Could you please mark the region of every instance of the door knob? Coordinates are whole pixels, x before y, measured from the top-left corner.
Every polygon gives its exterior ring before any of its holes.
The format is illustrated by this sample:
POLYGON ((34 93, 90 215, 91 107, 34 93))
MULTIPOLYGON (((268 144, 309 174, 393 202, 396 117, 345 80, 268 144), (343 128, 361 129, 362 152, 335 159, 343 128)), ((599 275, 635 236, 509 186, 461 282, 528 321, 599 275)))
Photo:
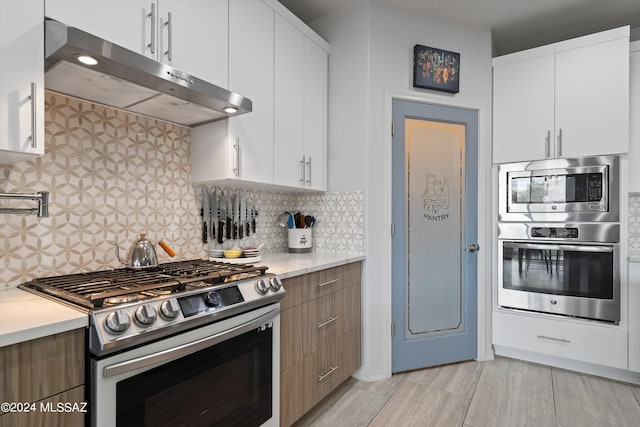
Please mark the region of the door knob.
POLYGON ((465 251, 473 253, 479 251, 480 248, 478 244, 474 243, 471 243, 465 250, 465 251))

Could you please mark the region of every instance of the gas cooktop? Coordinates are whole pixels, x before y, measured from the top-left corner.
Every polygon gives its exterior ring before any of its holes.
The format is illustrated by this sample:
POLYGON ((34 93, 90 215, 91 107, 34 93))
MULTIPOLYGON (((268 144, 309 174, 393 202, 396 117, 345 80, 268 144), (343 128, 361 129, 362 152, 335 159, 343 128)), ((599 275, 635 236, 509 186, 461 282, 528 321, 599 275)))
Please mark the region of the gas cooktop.
POLYGON ((163 264, 151 269, 119 269, 34 279, 19 286, 24 289, 89 312, 89 349, 92 354, 100 356, 118 350, 135 346, 194 327, 226 318, 279 301, 285 293, 281 280, 275 275, 266 273, 267 267, 200 260, 191 260, 163 264))

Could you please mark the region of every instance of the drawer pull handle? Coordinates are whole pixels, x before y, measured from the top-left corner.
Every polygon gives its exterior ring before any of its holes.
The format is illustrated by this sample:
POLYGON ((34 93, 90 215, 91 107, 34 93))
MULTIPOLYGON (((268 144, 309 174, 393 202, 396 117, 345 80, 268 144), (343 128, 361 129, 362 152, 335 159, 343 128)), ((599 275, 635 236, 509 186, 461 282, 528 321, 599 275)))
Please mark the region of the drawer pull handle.
POLYGON ((339 365, 334 366, 336 367, 330 367, 329 371, 323 375, 318 375, 318 381, 320 382, 333 373, 339 368, 339 365))
POLYGON ((317 287, 323 287, 329 285, 330 285, 339 281, 339 279, 335 279, 322 283, 318 284, 317 287))
POLYGON ((333 322, 338 319, 339 319, 340 316, 334 316, 336 317, 332 317, 328 320, 322 323, 318 323, 317 326, 319 329, 333 322))
POLYGON ((561 338, 551 337, 543 335, 537 335, 538 338, 548 340, 565 343, 571 343, 571 341, 567 339, 561 338))

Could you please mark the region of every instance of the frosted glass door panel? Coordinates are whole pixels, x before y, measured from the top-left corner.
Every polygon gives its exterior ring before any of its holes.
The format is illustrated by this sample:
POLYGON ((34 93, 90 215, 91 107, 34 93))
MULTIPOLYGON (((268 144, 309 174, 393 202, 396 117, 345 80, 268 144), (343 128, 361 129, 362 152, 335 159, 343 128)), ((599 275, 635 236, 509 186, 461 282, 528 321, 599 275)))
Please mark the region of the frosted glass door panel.
POLYGON ((417 338, 422 334, 461 328, 463 322, 464 292, 462 268, 463 214, 463 202, 465 125, 406 118, 405 123, 406 151, 407 237, 407 310, 408 322, 407 339, 417 338))

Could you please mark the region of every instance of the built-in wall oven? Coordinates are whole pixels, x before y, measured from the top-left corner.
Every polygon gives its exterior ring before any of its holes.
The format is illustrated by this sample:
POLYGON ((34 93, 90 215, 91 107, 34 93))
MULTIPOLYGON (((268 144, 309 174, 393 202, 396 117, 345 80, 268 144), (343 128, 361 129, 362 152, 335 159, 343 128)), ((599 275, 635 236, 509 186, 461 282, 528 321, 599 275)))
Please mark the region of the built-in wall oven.
POLYGON ((533 311, 616 323, 620 322, 620 280, 619 159, 616 155, 573 159, 553 159, 500 165, 498 172, 498 206, 499 210, 498 237, 498 305, 503 308, 533 311))
POLYGON ((563 224, 519 223, 500 223, 499 231, 498 303, 500 307, 555 314, 616 323, 620 322, 619 224, 589 224, 567 223, 563 224))

